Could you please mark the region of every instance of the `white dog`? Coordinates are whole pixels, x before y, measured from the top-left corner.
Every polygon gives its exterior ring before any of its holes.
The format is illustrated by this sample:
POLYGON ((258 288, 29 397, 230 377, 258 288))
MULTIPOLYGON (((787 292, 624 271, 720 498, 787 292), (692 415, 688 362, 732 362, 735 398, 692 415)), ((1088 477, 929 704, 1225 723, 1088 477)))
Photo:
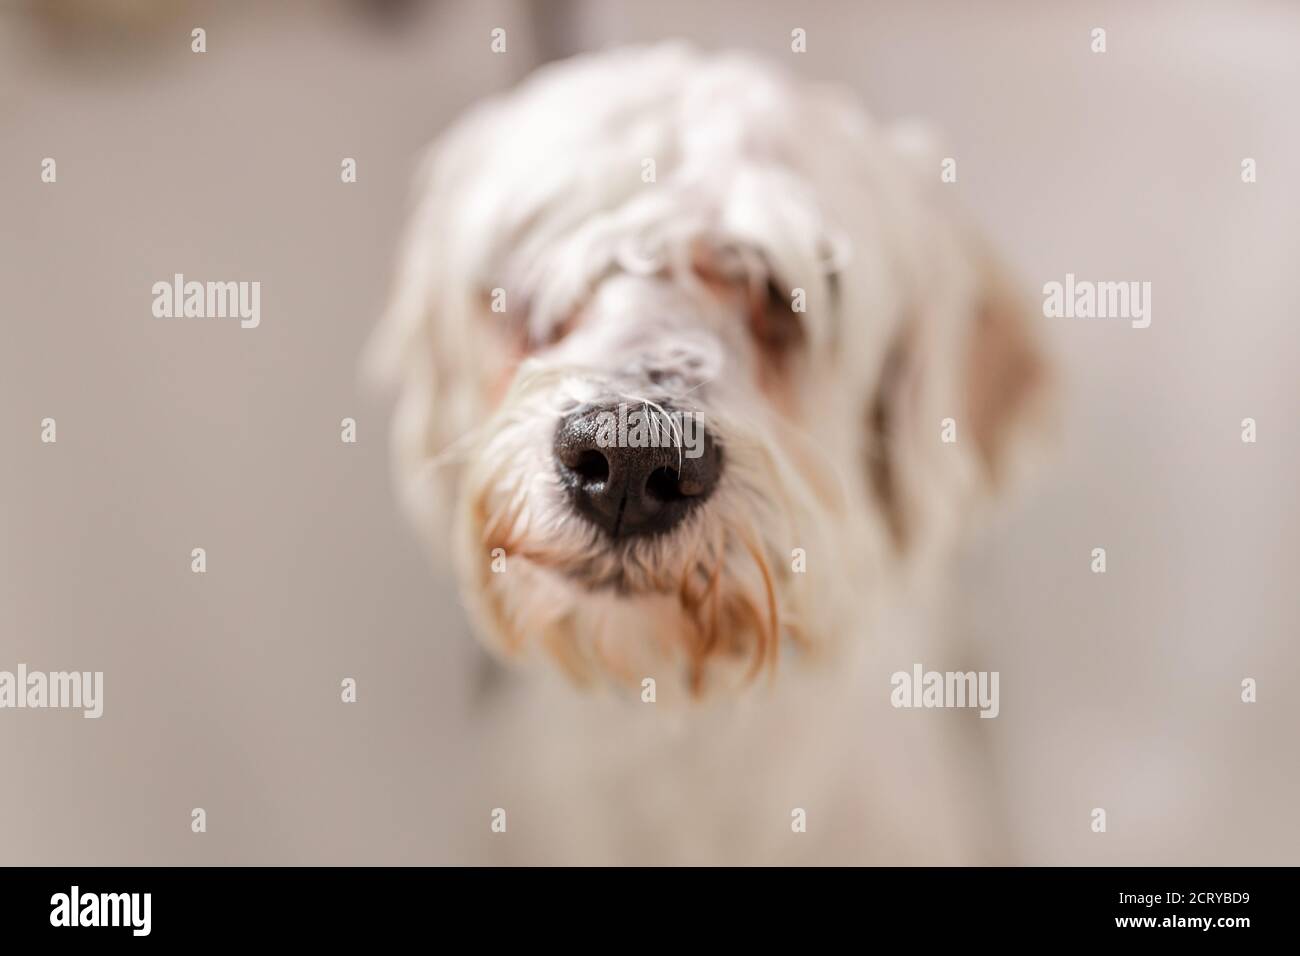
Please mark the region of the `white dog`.
POLYGON ((1007 474, 1013 446, 1039 414, 1046 369, 1026 321, 984 249, 945 205, 939 155, 912 132, 880 129, 848 98, 742 56, 706 56, 673 45, 590 56, 544 68, 515 92, 473 110, 432 148, 391 305, 371 356, 400 389, 393 441, 402 498, 416 522, 444 552, 449 539, 471 618, 487 643, 511 660, 549 660, 496 699, 480 799, 465 820, 470 858, 487 848, 527 862, 954 862, 993 858, 996 833, 958 743, 973 714, 891 708, 890 673, 945 659, 919 612, 925 587, 972 511, 1007 474), (491 812, 509 823, 492 833, 491 812))

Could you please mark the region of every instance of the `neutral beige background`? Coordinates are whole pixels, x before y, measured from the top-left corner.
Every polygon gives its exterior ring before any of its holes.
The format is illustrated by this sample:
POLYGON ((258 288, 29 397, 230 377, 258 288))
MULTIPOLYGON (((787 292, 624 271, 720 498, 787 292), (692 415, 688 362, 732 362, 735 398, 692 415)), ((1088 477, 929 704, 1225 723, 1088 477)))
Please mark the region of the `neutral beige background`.
POLYGON ((947 619, 972 660, 1002 672, 1002 717, 987 723, 988 771, 1011 835, 1007 858, 1040 863, 1300 863, 1298 667, 1300 262, 1300 7, 1282 3, 917 4, 609 2, 430 4, 387 26, 346 3, 160 4, 119 0, 97 9, 144 11, 128 20, 34 15, 26 4, 0 6, 0 666, 105 671, 105 717, 53 711, 0 711, 0 863, 423 863, 464 860, 455 837, 487 820, 475 790, 481 661, 447 582, 435 577, 388 490, 384 402, 357 389, 356 357, 383 301, 416 151, 460 109, 554 54, 668 36, 765 51, 804 72, 854 86, 882 119, 923 115, 945 129, 960 175, 954 191, 1004 250, 1030 291, 1062 276, 1153 282, 1154 324, 1143 332, 1117 324, 1045 319, 1069 396, 1058 456, 1035 493, 963 554, 947 619), (150 285, 178 271, 192 278, 262 281, 262 327, 152 319, 150 285), (487 52, 491 27, 509 29, 509 54, 487 52), (1088 52, 1090 27, 1108 28, 1109 53, 1088 52), (341 157, 358 158, 359 183, 339 184, 341 157), (338 441, 341 417, 359 419, 358 445, 338 441), (342 677, 358 678, 360 703, 339 704, 342 677), (1108 808, 1110 833, 1088 831, 1091 807, 1108 808), (208 28, 208 54, 188 53, 193 25, 208 28), (1088 573, 1089 551, 1107 547, 1109 573, 1088 573), (1239 681, 1259 679, 1259 703, 1239 703, 1239 681), (1241 157, 1258 159, 1259 183, 1239 182, 1241 157), (190 548, 207 548, 209 573, 189 572, 190 548), (792 27, 809 31, 809 53, 788 52, 792 27), (58 185, 39 182, 42 157, 58 159, 58 185), (207 809, 209 833, 190 834, 190 808, 207 809), (39 421, 57 418, 58 444, 40 444, 39 421), (1259 443, 1241 444, 1239 421, 1257 418, 1259 443))

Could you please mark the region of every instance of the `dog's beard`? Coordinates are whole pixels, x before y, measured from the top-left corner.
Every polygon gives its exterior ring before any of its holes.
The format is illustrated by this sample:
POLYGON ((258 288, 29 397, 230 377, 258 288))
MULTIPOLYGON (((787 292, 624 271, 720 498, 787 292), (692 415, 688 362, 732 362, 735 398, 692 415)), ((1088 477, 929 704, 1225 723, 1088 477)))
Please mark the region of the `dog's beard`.
POLYGON ((541 649, 582 684, 608 678, 633 687, 649 676, 661 683, 668 672, 691 692, 742 684, 775 667, 783 641, 806 645, 811 613, 825 619, 836 603, 824 592, 842 558, 832 551, 831 523, 842 522, 844 496, 820 455, 766 414, 762 401, 742 403, 752 411, 742 415, 715 407, 702 409, 726 454, 726 467, 716 492, 671 531, 614 540, 574 510, 552 462, 550 438, 560 417, 607 390, 596 377, 569 369, 523 368, 498 411, 468 443, 458 497, 457 543, 467 603, 494 644, 509 656, 541 649), (796 548, 826 561, 815 597, 792 556, 796 548))

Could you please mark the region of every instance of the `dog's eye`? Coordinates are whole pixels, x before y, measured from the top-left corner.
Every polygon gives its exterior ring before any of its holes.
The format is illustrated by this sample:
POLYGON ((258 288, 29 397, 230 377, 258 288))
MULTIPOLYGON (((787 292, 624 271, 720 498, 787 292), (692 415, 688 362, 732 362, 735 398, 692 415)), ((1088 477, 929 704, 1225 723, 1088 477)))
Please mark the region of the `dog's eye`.
POLYGON ((788 351, 801 343, 804 332, 801 317, 802 298, 799 290, 795 289, 788 292, 774 279, 767 282, 766 296, 756 303, 751 315, 751 333, 756 341, 764 350, 776 353, 788 351))
POLYGON ((530 320, 530 303, 526 300, 509 302, 509 306, 502 290, 498 288, 481 292, 482 315, 489 328, 506 341, 517 352, 525 354, 537 352, 556 344, 570 333, 577 322, 577 310, 543 326, 537 328, 530 320))
POLYGON ((526 341, 527 350, 531 352, 539 351, 557 344, 569 334, 577 324, 577 315, 576 311, 559 320, 549 323, 546 327, 539 330, 530 330, 526 341))

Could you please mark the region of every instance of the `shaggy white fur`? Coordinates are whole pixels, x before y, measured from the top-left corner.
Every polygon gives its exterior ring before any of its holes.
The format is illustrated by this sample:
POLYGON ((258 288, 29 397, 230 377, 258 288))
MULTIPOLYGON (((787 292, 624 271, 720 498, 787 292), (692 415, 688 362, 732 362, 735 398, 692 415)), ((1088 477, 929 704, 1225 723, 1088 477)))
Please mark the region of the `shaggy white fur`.
POLYGON ((985 250, 943 201, 938 153, 912 129, 881 130, 849 98, 748 58, 665 46, 588 56, 544 68, 515 92, 475 108, 436 143, 426 163, 390 309, 372 349, 372 367, 401 386, 393 436, 402 501, 439 550, 451 547, 471 617, 488 643, 509 658, 555 661, 565 682, 536 674, 498 703, 501 781, 523 822, 497 843, 532 861, 766 861, 784 858, 908 862, 970 859, 988 828, 969 820, 941 726, 961 716, 891 710, 888 674, 935 653, 914 617, 916 582, 929 583, 971 511, 1007 472, 1015 436, 1038 415, 1045 377, 1035 339, 985 250), (564 414, 607 400, 698 412, 726 458, 715 492, 666 534, 615 540, 575 511, 554 463, 553 438, 564 414), (791 833, 792 809, 809 810, 808 834, 791 833))

